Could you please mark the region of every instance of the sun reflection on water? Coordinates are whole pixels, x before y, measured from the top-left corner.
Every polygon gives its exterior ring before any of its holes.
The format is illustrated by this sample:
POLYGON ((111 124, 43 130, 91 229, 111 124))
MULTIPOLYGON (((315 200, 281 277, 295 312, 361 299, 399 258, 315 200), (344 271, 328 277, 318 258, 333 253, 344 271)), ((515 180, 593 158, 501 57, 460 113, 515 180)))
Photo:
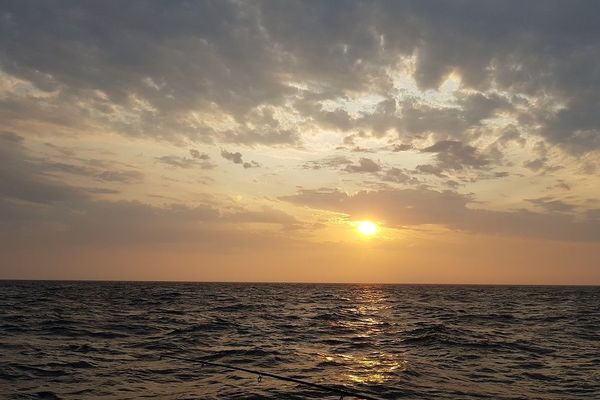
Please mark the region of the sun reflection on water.
POLYGON ((356 363, 359 367, 360 375, 352 373, 346 375, 349 380, 356 383, 372 384, 375 383, 383 383, 392 379, 395 377, 397 371, 403 371, 406 367, 406 361, 404 360, 400 361, 392 359, 391 355, 382 353, 376 356, 379 358, 377 360, 365 359, 356 360, 356 363))
POLYGON ((380 384, 397 378, 398 373, 408 368, 408 361, 400 354, 380 351, 375 353, 372 351, 373 345, 380 348, 388 347, 383 345, 377 346, 378 341, 391 339, 386 336, 389 326, 391 307, 386 293, 377 286, 363 286, 353 292, 352 306, 346 309, 349 315, 341 321, 337 321, 337 327, 353 333, 349 339, 351 344, 349 354, 328 354, 324 358, 332 363, 338 363, 344 365, 346 371, 343 375, 345 379, 354 383, 365 384, 380 384), (365 353, 362 349, 370 348, 371 352, 365 353), (369 346, 364 346, 364 342, 368 342, 369 346))

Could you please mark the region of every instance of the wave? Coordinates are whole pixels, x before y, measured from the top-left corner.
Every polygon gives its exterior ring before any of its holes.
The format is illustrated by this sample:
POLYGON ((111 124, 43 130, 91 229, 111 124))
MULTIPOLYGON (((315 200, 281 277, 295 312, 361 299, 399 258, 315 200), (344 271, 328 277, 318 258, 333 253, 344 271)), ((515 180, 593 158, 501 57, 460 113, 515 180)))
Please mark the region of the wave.
POLYGON ((204 398, 271 399, 308 397, 319 398, 323 393, 256 377, 178 360, 169 360, 166 355, 207 360, 291 376, 325 384, 375 392, 382 398, 491 399, 571 399, 600 398, 600 382, 595 378, 600 362, 597 328, 600 324, 600 289, 462 287, 458 286, 263 285, 193 284, 18 283, 0 284, 0 399, 80 398, 111 399, 119 398, 180 399, 204 398), (576 296, 577 301, 564 301, 564 296, 576 296))

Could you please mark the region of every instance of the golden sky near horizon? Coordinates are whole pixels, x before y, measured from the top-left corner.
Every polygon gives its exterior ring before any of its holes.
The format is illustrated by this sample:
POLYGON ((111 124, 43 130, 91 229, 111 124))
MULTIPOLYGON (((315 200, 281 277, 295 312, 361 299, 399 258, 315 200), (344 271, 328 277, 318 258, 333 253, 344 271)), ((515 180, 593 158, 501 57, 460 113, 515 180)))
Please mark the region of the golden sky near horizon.
POLYGON ((517 7, 499 2, 433 3, 409 2, 206 2, 190 3, 6 3, 0 7, 0 159, 0 278, 249 281, 600 284, 600 69, 600 27, 592 19, 594 3, 568 4, 532 2, 517 7))

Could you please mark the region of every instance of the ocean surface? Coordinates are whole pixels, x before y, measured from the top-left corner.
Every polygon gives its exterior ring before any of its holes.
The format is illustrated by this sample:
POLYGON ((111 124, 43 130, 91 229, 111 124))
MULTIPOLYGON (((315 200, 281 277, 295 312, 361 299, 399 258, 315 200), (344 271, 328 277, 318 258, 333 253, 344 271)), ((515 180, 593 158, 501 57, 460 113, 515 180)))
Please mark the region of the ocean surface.
POLYGON ((245 372, 231 371, 171 357, 207 360, 294 377, 330 386, 371 393, 382 399, 600 399, 600 287, 538 287, 490 286, 270 284, 48 282, 0 282, 0 399, 339 399, 323 391, 267 377, 260 379, 245 372))

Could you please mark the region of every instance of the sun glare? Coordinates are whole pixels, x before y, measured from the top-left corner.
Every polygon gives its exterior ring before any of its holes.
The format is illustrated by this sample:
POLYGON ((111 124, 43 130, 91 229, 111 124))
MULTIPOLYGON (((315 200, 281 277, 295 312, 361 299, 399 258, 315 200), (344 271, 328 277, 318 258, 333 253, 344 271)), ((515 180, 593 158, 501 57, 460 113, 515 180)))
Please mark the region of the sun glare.
POLYGON ((377 233, 378 229, 376 224, 370 221, 360 221, 358 225, 358 231, 363 235, 367 236, 371 236, 377 233))

